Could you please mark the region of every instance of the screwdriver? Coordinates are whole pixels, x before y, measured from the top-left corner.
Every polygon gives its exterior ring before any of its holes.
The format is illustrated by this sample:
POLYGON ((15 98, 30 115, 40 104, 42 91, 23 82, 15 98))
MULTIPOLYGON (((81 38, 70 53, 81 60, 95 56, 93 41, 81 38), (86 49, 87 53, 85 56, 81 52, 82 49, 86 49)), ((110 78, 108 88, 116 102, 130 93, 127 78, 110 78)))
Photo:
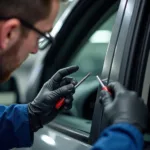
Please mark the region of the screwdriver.
MULTIPOLYGON (((65 102, 65 98, 63 98, 59 100, 56 105, 55 108, 58 109, 63 106, 65 102)), ((75 89, 85 81, 91 74, 92 73, 88 73, 84 78, 79 81, 77 85, 75 85, 75 89)))
POLYGON ((107 86, 105 86, 99 76, 96 76, 96 77, 98 80, 101 86, 102 86, 102 90, 109 92, 111 95, 111 93, 107 86))

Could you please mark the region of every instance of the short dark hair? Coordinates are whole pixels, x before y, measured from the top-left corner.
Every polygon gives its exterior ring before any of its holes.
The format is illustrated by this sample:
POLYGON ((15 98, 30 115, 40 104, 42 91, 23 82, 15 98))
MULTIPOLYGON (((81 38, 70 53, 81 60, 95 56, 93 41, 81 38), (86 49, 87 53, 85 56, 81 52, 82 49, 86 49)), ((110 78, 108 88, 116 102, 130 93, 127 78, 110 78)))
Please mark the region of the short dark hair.
POLYGON ((0 0, 0 16, 5 17, 15 16, 16 17, 21 18, 27 21, 32 24, 35 24, 36 22, 45 18, 49 15, 50 7, 51 0, 0 0))

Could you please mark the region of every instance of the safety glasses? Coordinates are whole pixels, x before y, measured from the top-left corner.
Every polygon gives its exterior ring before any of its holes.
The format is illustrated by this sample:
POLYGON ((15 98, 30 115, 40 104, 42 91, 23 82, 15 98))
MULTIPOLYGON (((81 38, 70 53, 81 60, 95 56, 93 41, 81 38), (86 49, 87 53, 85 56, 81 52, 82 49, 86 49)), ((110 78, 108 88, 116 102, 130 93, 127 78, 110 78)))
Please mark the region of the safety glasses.
POLYGON ((21 24, 27 28, 28 28, 38 33, 40 36, 38 43, 38 46, 40 50, 43 50, 46 49, 50 44, 51 46, 54 41, 53 37, 51 36, 49 32, 45 33, 42 32, 33 26, 33 25, 22 19, 17 17, 0 17, 0 20, 8 20, 14 18, 18 19, 21 23, 21 24))

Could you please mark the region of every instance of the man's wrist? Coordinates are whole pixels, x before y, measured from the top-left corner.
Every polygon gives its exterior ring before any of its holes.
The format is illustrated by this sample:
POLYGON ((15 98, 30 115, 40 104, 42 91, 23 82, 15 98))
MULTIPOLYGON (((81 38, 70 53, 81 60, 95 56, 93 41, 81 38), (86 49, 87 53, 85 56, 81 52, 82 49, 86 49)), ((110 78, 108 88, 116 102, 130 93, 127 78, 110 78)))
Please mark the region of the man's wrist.
POLYGON ((135 119, 131 120, 132 119, 128 120, 124 119, 120 119, 118 120, 117 120, 113 123, 115 124, 122 123, 126 123, 131 125, 138 129, 142 134, 146 131, 145 130, 144 128, 141 127, 143 126, 139 125, 141 124, 135 121, 133 120, 135 119))
POLYGON ((40 116, 38 116, 35 114, 34 114, 30 105, 29 103, 28 105, 28 111, 29 117, 30 131, 33 133, 37 131, 41 128, 43 127, 43 126, 40 120, 40 116))
POLYGON ((29 118, 30 128, 31 132, 35 132, 39 130, 39 129, 43 127, 43 125, 42 125, 40 120, 38 119, 40 118, 35 115, 34 117, 30 114, 29 113, 29 118))

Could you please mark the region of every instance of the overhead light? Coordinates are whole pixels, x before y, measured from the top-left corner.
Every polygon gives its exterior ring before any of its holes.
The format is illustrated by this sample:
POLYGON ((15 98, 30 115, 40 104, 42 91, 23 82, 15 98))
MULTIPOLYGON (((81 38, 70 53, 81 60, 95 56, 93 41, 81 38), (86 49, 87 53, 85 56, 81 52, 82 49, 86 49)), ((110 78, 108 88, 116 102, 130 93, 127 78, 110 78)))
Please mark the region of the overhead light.
POLYGON ((111 35, 111 31, 107 30, 99 30, 95 32, 90 39, 90 42, 93 43, 109 43, 110 41, 111 35))
POLYGON ((42 135, 41 137, 42 141, 43 141, 47 144, 54 146, 56 145, 56 143, 54 139, 49 136, 45 135, 42 135))

